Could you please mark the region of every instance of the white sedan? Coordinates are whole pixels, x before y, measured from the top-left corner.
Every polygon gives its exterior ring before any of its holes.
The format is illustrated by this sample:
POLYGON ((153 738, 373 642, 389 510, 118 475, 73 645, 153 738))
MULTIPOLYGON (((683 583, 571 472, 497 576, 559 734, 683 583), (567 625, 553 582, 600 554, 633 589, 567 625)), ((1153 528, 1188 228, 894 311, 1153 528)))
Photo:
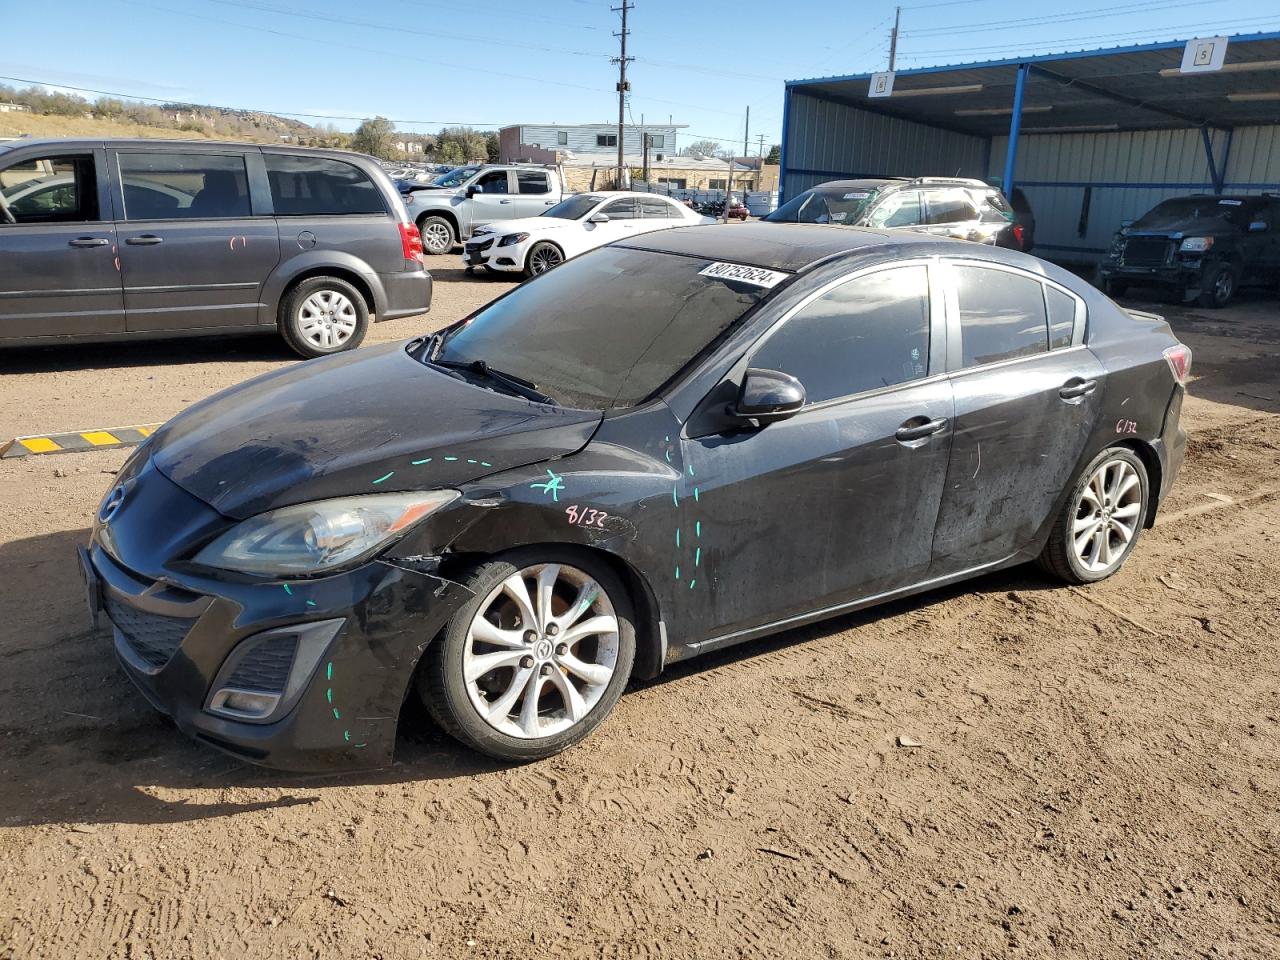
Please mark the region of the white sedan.
POLYGON ((536 217, 492 223, 477 230, 465 245, 464 262, 469 270, 481 266, 497 271, 518 272, 532 277, 582 253, 613 241, 649 232, 683 226, 713 224, 715 220, 698 214, 678 202, 662 196, 644 193, 611 191, 572 195, 536 217))

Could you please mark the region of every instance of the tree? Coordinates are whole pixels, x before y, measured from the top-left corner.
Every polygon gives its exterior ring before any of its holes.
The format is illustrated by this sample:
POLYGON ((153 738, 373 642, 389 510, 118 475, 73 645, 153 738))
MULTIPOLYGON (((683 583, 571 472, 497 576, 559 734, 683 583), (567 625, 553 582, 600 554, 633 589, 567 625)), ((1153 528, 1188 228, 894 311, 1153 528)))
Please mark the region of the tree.
POLYGON ((435 155, 439 162, 459 165, 470 161, 489 157, 489 152, 486 135, 468 127, 446 127, 441 130, 436 140, 435 155))
POLYGON ((500 142, 497 132, 491 131, 485 134, 486 149, 489 162, 494 163, 498 162, 500 158, 500 142))
POLYGON ((781 144, 773 144, 770 149, 766 157, 764 163, 772 165, 776 165, 780 164, 780 156, 781 144))
POLYGON ((381 117, 376 117, 362 122, 351 138, 351 149, 357 152, 364 153, 382 159, 391 159, 394 150, 393 133, 395 128, 393 122, 381 117))
POLYGON ((716 142, 709 140, 700 140, 689 144, 680 151, 681 155, 687 156, 691 156, 695 154, 701 154, 707 156, 716 156, 721 154, 721 149, 716 142))

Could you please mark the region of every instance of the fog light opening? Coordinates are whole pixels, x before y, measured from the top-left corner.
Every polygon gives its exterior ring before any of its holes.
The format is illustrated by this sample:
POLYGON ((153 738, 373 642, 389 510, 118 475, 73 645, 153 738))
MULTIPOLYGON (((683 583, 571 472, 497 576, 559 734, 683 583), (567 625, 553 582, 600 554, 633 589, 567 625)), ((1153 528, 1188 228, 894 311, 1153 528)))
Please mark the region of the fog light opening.
POLYGON ((225 687, 216 691, 210 699, 209 711, 238 719, 261 719, 270 715, 275 709, 280 700, 280 695, 258 691, 225 687))

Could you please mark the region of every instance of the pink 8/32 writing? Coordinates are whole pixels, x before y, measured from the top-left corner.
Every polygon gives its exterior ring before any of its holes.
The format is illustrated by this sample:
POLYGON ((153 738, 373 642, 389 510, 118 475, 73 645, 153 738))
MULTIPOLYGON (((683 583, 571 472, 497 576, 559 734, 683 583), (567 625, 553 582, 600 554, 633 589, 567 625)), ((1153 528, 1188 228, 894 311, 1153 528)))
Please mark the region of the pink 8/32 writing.
POLYGON ((565 511, 570 523, 574 525, 604 527, 604 521, 608 518, 608 513, 591 508, 581 508, 576 505, 570 505, 565 511))

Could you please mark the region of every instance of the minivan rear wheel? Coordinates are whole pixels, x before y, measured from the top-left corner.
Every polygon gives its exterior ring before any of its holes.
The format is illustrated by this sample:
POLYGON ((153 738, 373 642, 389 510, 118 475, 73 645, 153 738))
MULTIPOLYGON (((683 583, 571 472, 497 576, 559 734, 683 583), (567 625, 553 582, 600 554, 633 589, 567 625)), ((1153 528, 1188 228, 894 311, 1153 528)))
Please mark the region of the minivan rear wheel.
POLYGON ((305 279, 292 288, 281 304, 279 323, 280 334, 294 351, 307 359, 355 349, 365 337, 369 324, 368 308, 363 296, 352 284, 338 277, 320 276, 305 279))

